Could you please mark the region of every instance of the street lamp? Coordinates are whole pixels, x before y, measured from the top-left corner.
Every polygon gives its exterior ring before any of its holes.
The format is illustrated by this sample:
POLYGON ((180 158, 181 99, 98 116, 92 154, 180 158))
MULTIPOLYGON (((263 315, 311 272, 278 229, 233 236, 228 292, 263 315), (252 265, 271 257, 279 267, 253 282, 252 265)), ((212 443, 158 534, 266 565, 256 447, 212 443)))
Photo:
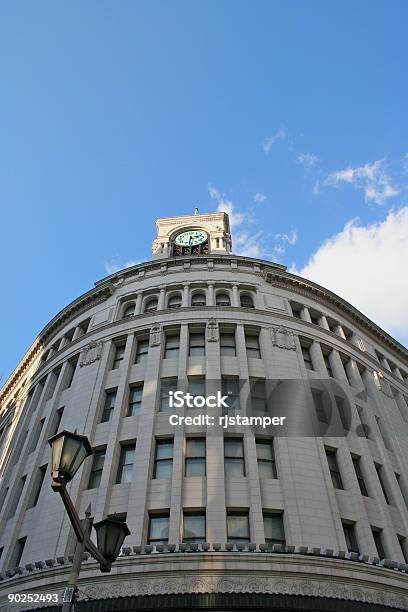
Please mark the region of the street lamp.
POLYGON ((85 519, 80 519, 75 507, 66 489, 66 484, 70 482, 86 458, 94 453, 86 436, 64 430, 60 433, 47 440, 52 448, 52 489, 60 494, 77 539, 72 567, 64 594, 62 612, 70 612, 77 595, 77 584, 84 551, 87 550, 99 563, 101 572, 110 572, 112 563, 116 560, 124 540, 130 533, 126 524, 113 518, 104 519, 94 525, 97 535, 97 547, 90 538, 93 522, 90 504, 85 512, 85 519))

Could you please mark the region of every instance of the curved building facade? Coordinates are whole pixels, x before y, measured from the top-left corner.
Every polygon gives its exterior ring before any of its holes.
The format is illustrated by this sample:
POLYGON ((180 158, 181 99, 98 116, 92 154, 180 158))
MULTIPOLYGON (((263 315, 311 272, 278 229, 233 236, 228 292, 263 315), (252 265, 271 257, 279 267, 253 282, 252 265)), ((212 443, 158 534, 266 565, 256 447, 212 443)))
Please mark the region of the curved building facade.
POLYGON ((59 609, 72 560, 75 538, 60 498, 50 489, 50 437, 63 429, 87 435, 94 450, 68 488, 81 517, 90 503, 95 522, 111 514, 125 521, 131 531, 110 574, 100 573, 98 564, 87 554, 81 569, 77 612, 166 608, 184 610, 199 608, 218 610, 266 608, 276 610, 375 611, 408 609, 408 351, 345 300, 316 284, 287 272, 285 266, 232 254, 229 221, 225 213, 158 219, 152 260, 108 276, 58 314, 39 335, 0 392, 0 610, 59 609), (216 407, 171 406, 171 392, 227 398, 216 407), (9 594, 57 594, 59 602, 16 601, 9 603, 9 594))

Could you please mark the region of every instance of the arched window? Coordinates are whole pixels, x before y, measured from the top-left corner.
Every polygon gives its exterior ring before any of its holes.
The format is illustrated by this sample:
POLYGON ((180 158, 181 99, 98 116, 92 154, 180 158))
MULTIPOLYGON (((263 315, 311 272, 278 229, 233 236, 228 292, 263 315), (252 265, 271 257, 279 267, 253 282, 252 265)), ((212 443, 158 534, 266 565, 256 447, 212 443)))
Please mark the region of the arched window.
POLYGON ((231 304, 230 298, 228 294, 224 292, 220 293, 216 293, 216 306, 230 306, 231 304))
POLYGON ((123 313, 123 318, 125 318, 133 316, 135 312, 135 303, 133 302, 126 305, 125 305, 123 313))
POLYGON ((153 298, 148 299, 145 304, 145 307, 144 312, 152 312, 157 310, 158 305, 158 301, 157 297, 153 297, 153 298))
POLYGON ((241 307, 250 308, 254 308, 254 304, 253 299, 251 295, 245 293, 240 295, 240 303, 241 307))
POLYGON ((191 301, 191 305, 194 306, 206 306, 206 297, 204 293, 202 292, 197 292, 192 295, 191 301))
POLYGON ((171 296, 170 296, 167 304, 169 309, 170 308, 180 308, 182 305, 182 299, 181 294, 175 294, 171 296))

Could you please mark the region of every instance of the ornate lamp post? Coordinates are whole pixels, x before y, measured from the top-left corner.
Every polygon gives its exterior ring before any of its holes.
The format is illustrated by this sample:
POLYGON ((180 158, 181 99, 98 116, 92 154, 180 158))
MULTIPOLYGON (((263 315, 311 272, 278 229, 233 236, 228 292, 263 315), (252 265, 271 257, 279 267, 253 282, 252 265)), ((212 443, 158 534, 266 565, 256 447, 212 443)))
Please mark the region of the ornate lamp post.
POLYGON ((91 509, 89 505, 85 513, 85 519, 81 520, 65 487, 72 479, 85 459, 93 453, 92 449, 87 437, 67 431, 63 431, 48 440, 52 450, 52 489, 60 494, 77 539, 72 567, 64 594, 62 612, 70 612, 77 595, 77 584, 84 551, 88 551, 99 563, 101 572, 110 572, 112 563, 116 560, 125 537, 131 533, 126 524, 111 518, 105 519, 94 525, 91 516, 91 509), (97 547, 90 539, 93 524, 97 535, 97 547))

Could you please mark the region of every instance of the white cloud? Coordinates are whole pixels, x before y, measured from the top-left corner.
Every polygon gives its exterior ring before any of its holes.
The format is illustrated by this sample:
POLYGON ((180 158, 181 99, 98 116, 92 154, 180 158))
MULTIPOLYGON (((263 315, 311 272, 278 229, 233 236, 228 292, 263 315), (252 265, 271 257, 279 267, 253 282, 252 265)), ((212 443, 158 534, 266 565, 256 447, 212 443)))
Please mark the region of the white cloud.
POLYGON ((284 129, 281 128, 273 135, 265 138, 262 144, 263 151, 267 154, 269 153, 274 143, 278 140, 283 139, 286 137, 286 133, 284 129))
POLYGON ((208 189, 211 198, 217 202, 217 211, 221 212, 225 212, 229 215, 230 223, 231 228, 239 225, 243 222, 244 218, 244 213, 235 212, 235 208, 232 201, 226 199, 224 195, 220 193, 218 189, 210 185, 209 184, 208 189))
POLYGON ((305 153, 301 152, 296 160, 307 169, 309 170, 315 166, 318 163, 319 159, 315 154, 311 153, 305 153))
POLYGON ((264 194, 260 192, 257 192, 254 197, 254 202, 257 203, 261 203, 267 199, 267 196, 264 194))
POLYGON ((359 225, 356 219, 349 221, 341 232, 333 236, 323 243, 302 270, 298 271, 294 266, 291 271, 314 281, 332 290, 355 306, 389 333, 403 342, 408 343, 408 293, 406 281, 406 267, 408 259, 408 205, 398 210, 391 210, 384 221, 364 226, 359 225))
POLYGON ((368 163, 363 166, 354 168, 350 167, 332 172, 326 178, 322 184, 325 186, 338 187, 343 183, 351 184, 354 188, 364 190, 366 202, 374 202, 381 205, 389 198, 396 196, 399 192, 391 183, 391 179, 386 173, 384 167, 384 160, 378 160, 371 163, 368 163))
POLYGON ((296 229, 292 229, 290 233, 291 234, 281 233, 275 235, 275 239, 279 240, 284 244, 285 242, 292 246, 297 242, 298 238, 298 233, 296 229))
POLYGON ((105 261, 105 269, 108 274, 112 274, 123 269, 131 267, 142 262, 139 261, 133 261, 131 260, 124 263, 116 257, 114 257, 109 261, 105 261))

